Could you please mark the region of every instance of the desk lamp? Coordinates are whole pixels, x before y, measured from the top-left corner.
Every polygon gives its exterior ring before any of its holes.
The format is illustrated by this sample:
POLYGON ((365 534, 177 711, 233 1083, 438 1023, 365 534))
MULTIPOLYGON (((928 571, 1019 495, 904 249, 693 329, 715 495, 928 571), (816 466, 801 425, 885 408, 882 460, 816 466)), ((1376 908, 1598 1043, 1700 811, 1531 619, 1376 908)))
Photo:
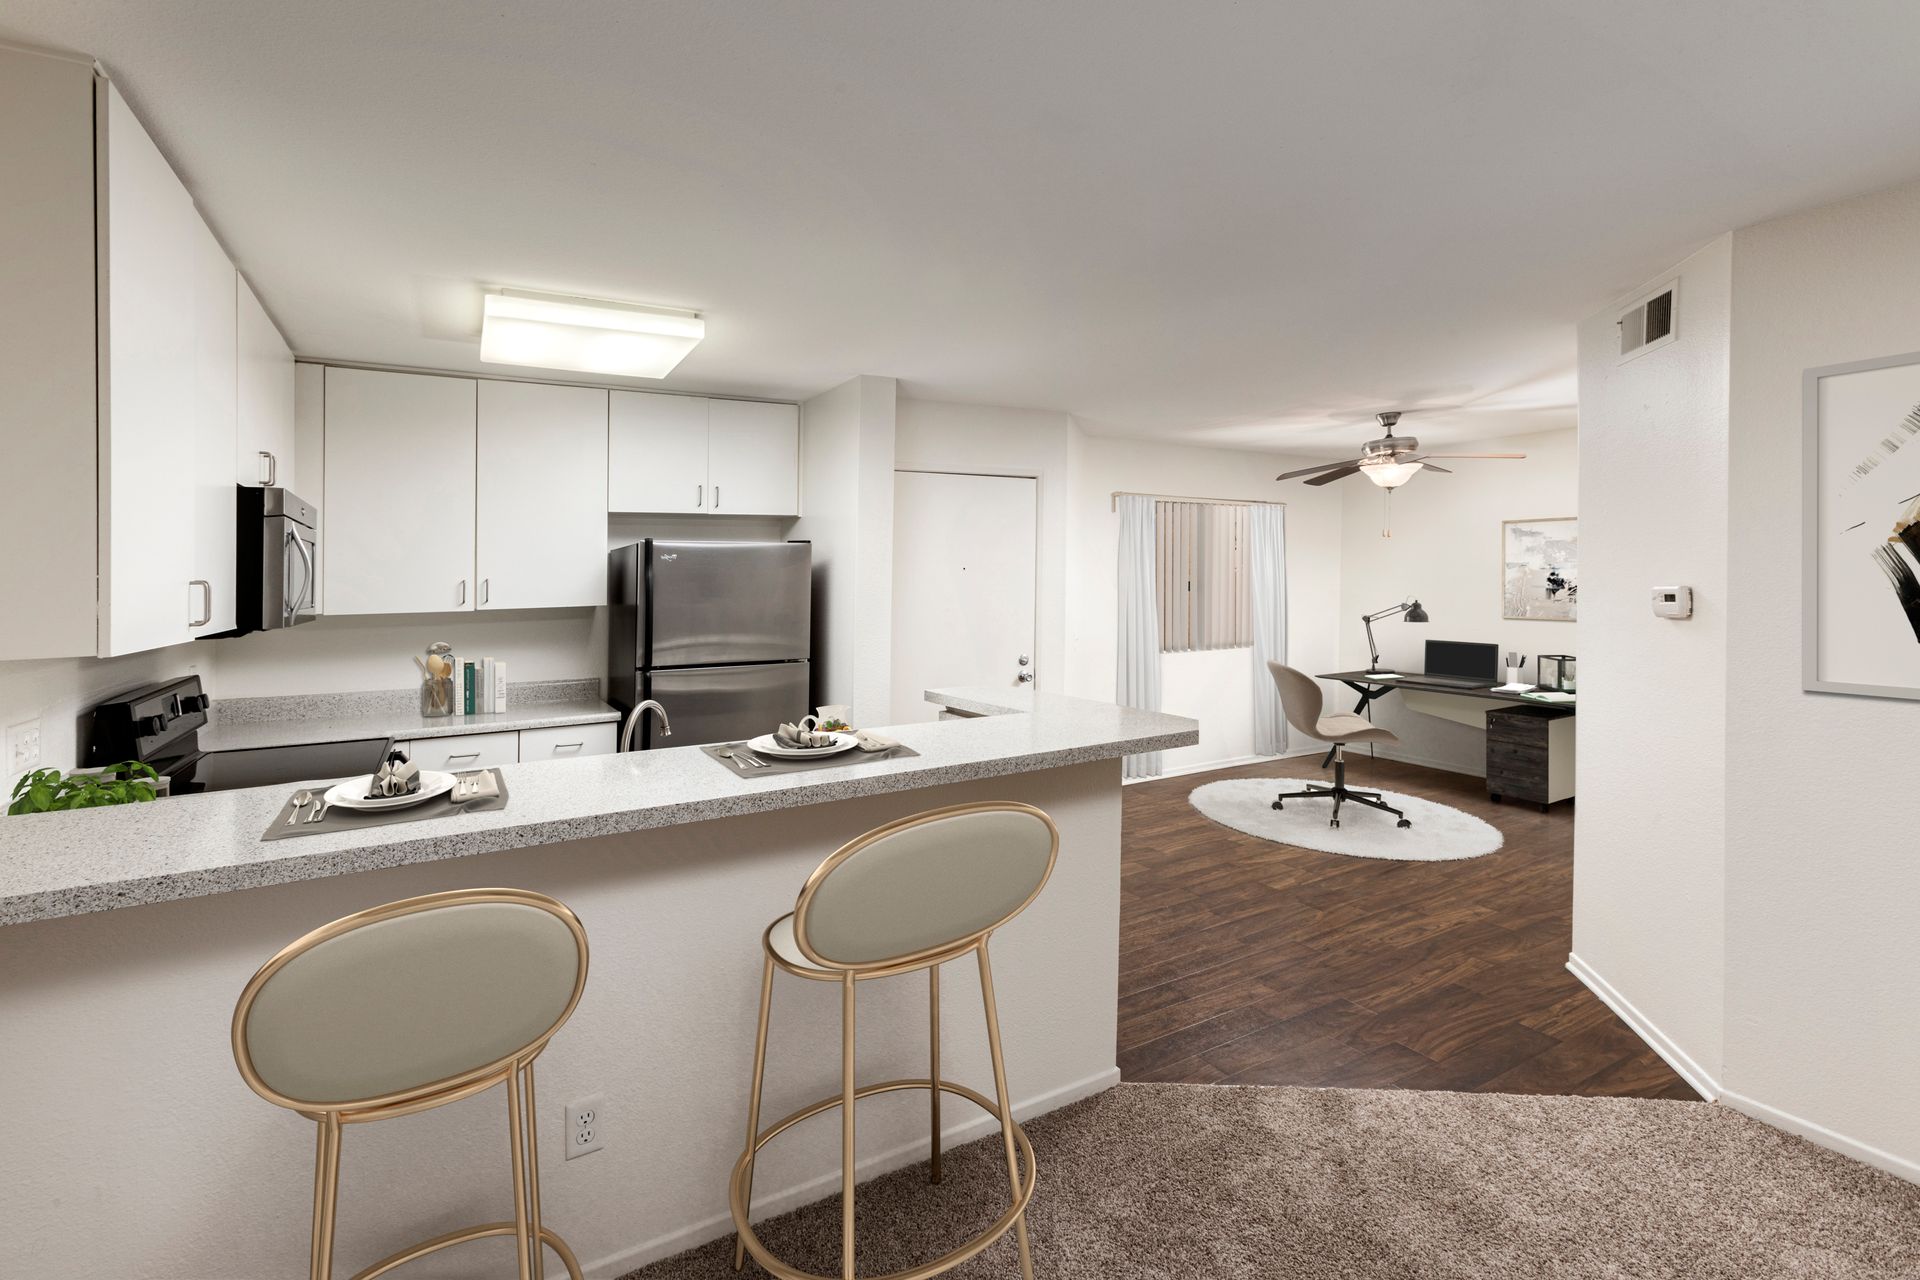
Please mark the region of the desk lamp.
POLYGON ((1373 621, 1403 613, 1405 622, 1416 623, 1427 623, 1430 617, 1416 598, 1379 611, 1363 617, 1370 653, 1369 673, 1380 672, 1379 655, 1371 628, 1373 621))

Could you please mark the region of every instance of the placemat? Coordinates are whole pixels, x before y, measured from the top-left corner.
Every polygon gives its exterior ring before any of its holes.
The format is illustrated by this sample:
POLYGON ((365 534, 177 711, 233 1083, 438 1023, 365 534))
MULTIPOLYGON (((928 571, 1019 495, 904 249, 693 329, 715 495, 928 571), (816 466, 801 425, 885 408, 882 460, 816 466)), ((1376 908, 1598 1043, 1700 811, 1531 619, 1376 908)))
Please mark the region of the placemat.
MULTIPOLYGON (((489 770, 499 790, 499 795, 457 803, 452 801, 452 792, 407 808, 378 812, 356 810, 341 806, 330 807, 318 822, 309 821, 310 809, 303 808, 300 820, 289 826, 288 819, 293 813, 293 794, 284 802, 273 821, 261 836, 261 840, 276 840, 300 836, 348 831, 447 816, 457 811, 492 811, 506 808, 508 797, 506 784, 497 768, 489 770)), ((311 788, 316 803, 327 788, 311 788)))
POLYGON ((886 760, 917 757, 920 753, 902 744, 877 753, 857 748, 818 759, 786 759, 756 754, 768 767, 758 768, 721 755, 721 751, 750 751, 745 742, 702 745, 701 751, 739 777, 752 778, 862 764, 886 760))

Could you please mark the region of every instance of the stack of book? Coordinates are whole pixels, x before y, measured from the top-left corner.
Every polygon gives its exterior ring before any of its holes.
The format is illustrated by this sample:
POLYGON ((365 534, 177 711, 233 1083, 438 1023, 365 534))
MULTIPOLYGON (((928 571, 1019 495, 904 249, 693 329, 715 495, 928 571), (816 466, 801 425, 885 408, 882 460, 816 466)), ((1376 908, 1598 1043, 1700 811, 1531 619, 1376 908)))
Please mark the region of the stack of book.
POLYGON ((507 692, 506 665, 504 660, 487 657, 457 659, 453 674, 453 700, 455 713, 469 715, 498 713, 506 710, 507 692))

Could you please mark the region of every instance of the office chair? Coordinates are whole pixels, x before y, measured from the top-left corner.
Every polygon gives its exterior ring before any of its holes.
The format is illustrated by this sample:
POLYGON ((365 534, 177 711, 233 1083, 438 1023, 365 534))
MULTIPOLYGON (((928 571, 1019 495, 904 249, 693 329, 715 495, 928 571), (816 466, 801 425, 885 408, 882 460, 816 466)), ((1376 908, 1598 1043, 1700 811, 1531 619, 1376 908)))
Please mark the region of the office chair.
POLYGON ((1344 747, 1350 743, 1375 743, 1398 744, 1398 737, 1389 730, 1377 727, 1360 715, 1344 713, 1323 716, 1323 693, 1318 683, 1306 674, 1277 662, 1268 662, 1268 668, 1277 687, 1286 719, 1298 732, 1332 743, 1333 786, 1329 787, 1308 783, 1305 791, 1281 793, 1272 803, 1272 809, 1283 810, 1286 799, 1331 798, 1333 805, 1329 826, 1338 828, 1341 805, 1349 801, 1395 815, 1398 828, 1410 828, 1411 822, 1401 811, 1383 803, 1378 792, 1352 790, 1345 785, 1344 747))

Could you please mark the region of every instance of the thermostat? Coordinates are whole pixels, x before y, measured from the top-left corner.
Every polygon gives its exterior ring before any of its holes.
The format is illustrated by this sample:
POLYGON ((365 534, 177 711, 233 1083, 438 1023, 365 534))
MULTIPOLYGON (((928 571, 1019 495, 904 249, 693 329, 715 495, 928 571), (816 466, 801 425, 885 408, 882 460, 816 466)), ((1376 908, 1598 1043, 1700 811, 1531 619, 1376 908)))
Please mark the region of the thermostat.
POLYGON ((1655 587, 1651 594, 1653 613, 1659 617, 1678 619, 1690 618, 1693 610, 1692 589, 1685 586, 1655 587))

